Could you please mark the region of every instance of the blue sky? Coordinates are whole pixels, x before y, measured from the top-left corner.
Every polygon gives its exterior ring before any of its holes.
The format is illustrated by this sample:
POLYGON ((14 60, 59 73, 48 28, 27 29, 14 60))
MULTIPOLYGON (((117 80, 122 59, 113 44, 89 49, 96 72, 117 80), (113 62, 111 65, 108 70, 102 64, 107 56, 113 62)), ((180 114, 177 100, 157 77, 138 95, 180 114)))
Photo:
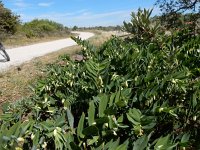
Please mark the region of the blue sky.
MULTIPOLYGON (((71 27, 75 25, 79 26, 102 26, 117 25, 121 25, 124 20, 128 21, 130 18, 130 14, 132 11, 136 11, 139 7, 144 8, 153 8, 154 6, 155 0, 53 0, 2 0, 3 4, 10 9, 15 13, 21 16, 21 21, 26 22, 36 18, 41 19, 49 19, 63 24, 66 26, 71 27)), ((154 14, 158 14, 159 12, 158 8, 154 8, 154 14)))

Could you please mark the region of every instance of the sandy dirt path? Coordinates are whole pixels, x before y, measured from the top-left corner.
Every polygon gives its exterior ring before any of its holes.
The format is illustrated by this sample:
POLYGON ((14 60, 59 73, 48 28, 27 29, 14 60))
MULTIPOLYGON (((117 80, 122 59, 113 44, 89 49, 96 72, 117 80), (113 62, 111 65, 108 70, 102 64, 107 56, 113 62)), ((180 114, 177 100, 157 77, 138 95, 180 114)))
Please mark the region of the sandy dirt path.
MULTIPOLYGON (((27 46, 19 47, 18 48, 6 49, 6 50, 10 57, 10 61, 8 62, 4 62, 4 58, 0 55, 0 72, 4 71, 8 69, 12 66, 17 66, 36 57, 42 56, 49 53, 60 50, 60 49, 71 46, 76 45, 76 43, 70 38, 66 38, 68 39, 64 39, 48 42, 40 43, 27 46)), ((85 40, 95 35, 93 33, 85 32, 73 32, 79 34, 79 37, 85 40)))

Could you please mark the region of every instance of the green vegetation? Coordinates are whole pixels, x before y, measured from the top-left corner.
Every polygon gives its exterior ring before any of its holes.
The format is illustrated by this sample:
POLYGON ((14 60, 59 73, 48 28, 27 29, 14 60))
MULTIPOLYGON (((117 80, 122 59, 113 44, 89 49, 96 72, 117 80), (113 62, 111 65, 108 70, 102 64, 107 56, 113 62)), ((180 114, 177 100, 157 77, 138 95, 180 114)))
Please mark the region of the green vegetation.
MULTIPOLYGON (((71 57, 75 57, 73 55, 79 52, 80 52, 80 48, 77 44, 77 46, 72 46, 49 54, 32 60, 18 67, 13 67, 9 69, 9 71, 4 72, 0 73, 0 114, 2 111, 2 103, 7 102, 11 102, 11 103, 34 94, 34 93, 29 87, 35 83, 37 82, 37 80, 43 78, 41 77, 46 77, 44 70, 46 70, 46 65, 52 63, 50 64, 55 63, 59 56, 60 55, 67 54, 71 57)), ((111 38, 112 34, 112 33, 109 32, 107 33, 99 31, 96 31, 94 36, 91 38, 87 40, 94 45, 98 46, 102 44, 106 41, 111 38)))
POLYGON ((44 37, 48 35, 49 36, 55 36, 55 34, 64 34, 69 33, 69 30, 61 24, 57 23, 53 21, 41 19, 41 20, 36 19, 32 21, 24 24, 24 25, 21 26, 21 30, 20 32, 25 34, 27 38, 38 37, 44 37))
POLYGON ((4 39, 7 35, 12 34, 14 34, 17 30, 17 26, 19 23, 19 16, 13 14, 9 9, 5 8, 1 1, 0 2, 0 40, 4 39))
POLYGON ((12 46, 10 47, 15 46, 13 47, 20 45, 18 46, 26 45, 39 42, 43 42, 60 39, 61 38, 66 38, 72 36, 72 34, 69 29, 61 24, 58 23, 50 20, 44 19, 39 19, 41 20, 36 19, 34 20, 33 20, 24 24, 19 24, 17 27, 16 33, 11 36, 8 37, 10 38, 5 38, 4 40, 4 44, 9 47, 12 46))
POLYGON ((74 31, 76 31, 78 28, 79 27, 75 26, 71 29, 74 31))
POLYGON ((162 12, 162 14, 160 17, 160 19, 162 23, 163 26, 164 24, 166 28, 167 27, 168 31, 171 28, 182 28, 179 26, 182 26, 189 23, 193 28, 198 28, 199 30, 200 9, 199 4, 200 6, 200 1, 198 0, 157 0, 157 4, 162 12), (184 15, 183 13, 184 11, 184 15), (191 13, 188 13, 189 12, 191 13), (186 14, 187 13, 189 14, 186 14))
POLYGON ((47 78, 40 80, 33 89, 35 95, 30 98, 11 104, 4 106, 3 113, 0 117, 1 122, 0 129, 0 143, 1 149, 92 149, 121 150, 132 149, 136 150, 153 149, 159 150, 174 149, 184 149, 188 148, 199 149, 200 145, 199 131, 200 125, 199 119, 200 115, 200 71, 199 67, 200 61, 200 36, 191 34, 187 26, 168 35, 157 25, 152 25, 150 19, 151 10, 138 10, 140 11, 132 16, 131 24, 125 23, 125 27, 126 31, 130 32, 131 36, 124 38, 114 37, 103 44, 102 46, 97 48, 78 38, 73 38, 78 44, 82 46, 82 60, 72 60, 66 55, 59 58, 58 62, 47 67, 47 78))
POLYGON ((39 19, 41 20, 36 19, 31 21, 24 24, 20 22, 20 16, 16 15, 10 10, 4 7, 3 3, 0 0, 0 42, 4 41, 5 45, 11 46, 13 45, 14 46, 22 44, 22 45, 26 45, 26 43, 33 43, 39 41, 41 41, 41 38, 45 39, 58 38, 68 37, 72 35, 70 35, 70 30, 66 27, 65 27, 61 24, 45 19, 39 19))
POLYGON ((199 7, 200 1, 198 0, 157 0, 156 4, 159 5, 160 8, 163 13, 171 13, 184 12, 189 10, 192 11, 196 11, 200 12, 200 8, 199 7))
POLYGON ((134 13, 134 11, 131 15, 132 18, 130 22, 128 23, 124 22, 124 30, 132 35, 131 40, 136 41, 139 43, 143 42, 145 41, 146 43, 153 42, 158 42, 158 35, 161 30, 160 28, 160 24, 156 22, 153 22, 150 17, 152 13, 153 9, 149 10, 144 9, 144 10, 139 9, 137 13, 134 13))
POLYGON ((109 31, 120 31, 121 30, 121 26, 117 25, 118 26, 108 26, 104 27, 106 26, 101 26, 87 27, 78 27, 79 30, 96 30, 109 31))

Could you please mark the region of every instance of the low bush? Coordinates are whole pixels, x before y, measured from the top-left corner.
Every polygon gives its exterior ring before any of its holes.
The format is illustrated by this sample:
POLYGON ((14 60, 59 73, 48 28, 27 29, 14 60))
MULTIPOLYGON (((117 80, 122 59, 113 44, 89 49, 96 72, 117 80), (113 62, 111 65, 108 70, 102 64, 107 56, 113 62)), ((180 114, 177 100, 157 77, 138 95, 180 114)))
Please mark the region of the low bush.
POLYGON ((61 24, 57 23, 53 21, 41 19, 41 20, 36 19, 32 21, 24 24, 23 26, 22 24, 21 31, 19 31, 23 33, 27 36, 26 37, 30 38, 35 37, 44 37, 45 35, 52 36, 56 34, 64 34, 69 33, 69 30, 66 28, 61 24))

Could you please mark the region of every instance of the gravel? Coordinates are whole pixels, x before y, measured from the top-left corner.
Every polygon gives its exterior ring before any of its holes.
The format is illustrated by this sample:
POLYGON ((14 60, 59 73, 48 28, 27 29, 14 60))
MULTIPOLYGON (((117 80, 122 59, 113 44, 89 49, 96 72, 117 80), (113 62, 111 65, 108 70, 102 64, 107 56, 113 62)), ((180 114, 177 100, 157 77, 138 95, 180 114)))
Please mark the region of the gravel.
MULTIPOLYGON (((42 56, 49 53, 60 50, 60 49, 71 46, 76 45, 76 43, 70 38, 66 38, 68 39, 64 39, 48 42, 40 43, 32 45, 15 48, 10 49, 6 49, 6 51, 10 57, 10 61, 9 62, 5 62, 2 56, 0 54, 0 72, 7 70, 11 67, 14 66, 18 66, 23 63, 29 61, 34 58, 37 57, 42 56)), ((79 34, 79 37, 85 40, 95 35, 93 33, 85 32, 72 32, 79 34)))

